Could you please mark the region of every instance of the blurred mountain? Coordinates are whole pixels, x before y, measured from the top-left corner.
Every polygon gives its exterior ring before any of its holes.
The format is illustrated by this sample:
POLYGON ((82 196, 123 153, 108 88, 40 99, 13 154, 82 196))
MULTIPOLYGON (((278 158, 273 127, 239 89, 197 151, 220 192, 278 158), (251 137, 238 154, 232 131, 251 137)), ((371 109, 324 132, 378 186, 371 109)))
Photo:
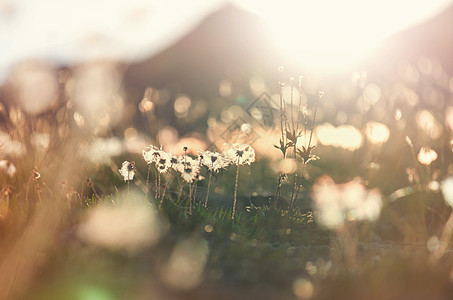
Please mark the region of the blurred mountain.
MULTIPOLYGON (((282 65, 291 70, 292 66, 275 49, 266 32, 265 26, 258 17, 251 13, 240 9, 232 5, 227 5, 206 18, 190 33, 174 45, 159 54, 144 61, 132 64, 125 73, 125 82, 130 96, 139 99, 147 86, 160 87, 174 82, 180 91, 196 96, 209 97, 217 95, 219 81, 226 79, 230 80, 233 85, 242 85, 245 90, 249 78, 254 75, 259 75, 271 82, 278 81, 277 66, 282 65)), ((453 58, 451 54, 453 47, 453 5, 434 17, 408 29, 398 32, 383 42, 364 64, 362 68, 366 70, 374 70, 380 73, 393 72, 392 68, 400 61, 409 61, 416 62, 420 56, 424 56, 437 59, 448 73, 453 74, 453 58)))
POLYGON ((181 91, 193 95, 208 97, 217 94, 220 80, 227 79, 234 85, 239 85, 249 81, 247 79, 254 75, 277 73, 277 68, 281 59, 278 54, 273 48, 264 26, 259 18, 251 13, 237 8, 229 4, 205 18, 198 27, 174 45, 159 54, 152 57, 145 61, 135 63, 129 67, 125 75, 126 86, 131 93, 138 89, 142 92, 148 86, 161 87, 170 83, 175 83, 181 91))

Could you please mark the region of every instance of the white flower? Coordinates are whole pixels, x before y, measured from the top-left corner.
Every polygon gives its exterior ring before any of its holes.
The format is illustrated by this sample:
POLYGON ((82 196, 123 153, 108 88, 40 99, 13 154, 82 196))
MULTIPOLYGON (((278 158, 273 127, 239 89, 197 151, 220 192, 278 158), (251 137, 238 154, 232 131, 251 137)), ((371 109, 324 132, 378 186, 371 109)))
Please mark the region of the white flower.
POLYGON ((16 168, 13 163, 10 162, 6 160, 1 160, 0 163, 0 169, 4 171, 9 177, 13 177, 14 176, 16 172, 16 168))
POLYGON ((424 164, 425 165, 430 165, 432 162, 436 160, 438 156, 437 153, 428 146, 426 146, 421 148, 417 157, 420 163, 424 164))
POLYGON ((156 161, 156 166, 157 170, 161 173, 165 173, 171 166, 171 154, 166 153, 162 151, 160 151, 160 155, 158 159, 156 161))
POLYGON ((199 178, 199 173, 200 169, 198 160, 196 160, 188 156, 180 156, 179 159, 179 163, 180 164, 176 165, 176 170, 180 172, 182 176, 183 179, 187 182, 191 183, 199 178))
POLYGON ((229 146, 229 149, 223 153, 224 155, 230 163, 239 165, 243 165, 247 164, 249 165, 255 161, 255 152, 253 148, 249 145, 236 143, 234 144, 225 144, 229 146))
POLYGON ((229 165, 229 161, 223 154, 215 152, 207 151, 200 151, 199 154, 199 161, 211 171, 218 172, 220 169, 225 168, 229 165))
POLYGON ((147 150, 142 150, 142 155, 147 164, 156 163, 157 163, 161 156, 165 155, 166 153, 160 149, 155 146, 151 145, 147 148, 147 150))
POLYGON ((136 169, 135 168, 135 162, 131 161, 133 162, 124 161, 122 164, 122 166, 120 170, 119 168, 119 173, 124 177, 124 181, 129 181, 133 180, 135 173, 136 169))

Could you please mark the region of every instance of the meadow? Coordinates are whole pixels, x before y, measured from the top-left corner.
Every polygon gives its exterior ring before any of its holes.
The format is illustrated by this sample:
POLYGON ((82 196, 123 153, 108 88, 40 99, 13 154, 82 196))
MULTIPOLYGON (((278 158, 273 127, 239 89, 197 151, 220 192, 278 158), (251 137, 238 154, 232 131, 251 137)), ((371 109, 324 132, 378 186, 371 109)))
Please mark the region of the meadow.
POLYGON ((450 244, 453 231, 453 162, 451 132, 453 128, 453 80, 434 59, 421 58, 416 64, 400 64, 391 78, 360 71, 339 82, 316 83, 309 77, 291 77, 282 69, 274 71, 280 78, 279 82, 266 83, 263 78, 251 77, 248 92, 242 92, 226 80, 219 83, 216 99, 203 100, 184 93, 173 86, 145 88, 139 99, 126 91, 121 79, 121 68, 113 63, 92 63, 73 69, 56 69, 40 64, 27 64, 17 69, 0 93, 0 283, 0 299, 70 299, 91 300, 124 299, 450 299, 453 295, 453 258, 450 244))

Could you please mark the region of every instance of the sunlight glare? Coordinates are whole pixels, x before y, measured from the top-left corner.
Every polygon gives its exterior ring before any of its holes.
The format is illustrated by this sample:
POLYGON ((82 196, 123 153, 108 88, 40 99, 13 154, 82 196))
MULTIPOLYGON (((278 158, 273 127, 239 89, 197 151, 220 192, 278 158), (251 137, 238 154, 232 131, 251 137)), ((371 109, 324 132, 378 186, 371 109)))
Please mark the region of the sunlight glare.
POLYGON ((439 12, 450 3, 446 0, 422 1, 393 1, 389 0, 377 1, 364 1, 356 0, 336 1, 330 0, 308 1, 285 0, 275 1, 241 0, 233 0, 234 3, 259 15, 268 27, 277 48, 288 58, 304 67, 338 71, 350 67, 364 58, 371 49, 384 39, 397 31, 408 27, 439 12))

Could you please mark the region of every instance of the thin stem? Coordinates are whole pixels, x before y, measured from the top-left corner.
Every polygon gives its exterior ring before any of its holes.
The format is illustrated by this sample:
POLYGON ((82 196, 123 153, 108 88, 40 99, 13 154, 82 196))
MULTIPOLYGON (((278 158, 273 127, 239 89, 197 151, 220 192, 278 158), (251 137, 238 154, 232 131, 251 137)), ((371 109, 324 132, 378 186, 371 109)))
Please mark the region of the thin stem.
POLYGON ((130 179, 129 181, 130 175, 130 171, 128 170, 127 186, 127 193, 129 199, 130 196, 130 179))
POLYGON ((156 172, 157 170, 155 181, 155 194, 154 196, 156 202, 158 198, 158 183, 159 185, 158 181, 159 171, 158 173, 157 164, 156 167, 156 172))
POLYGON ((235 216, 236 205, 237 199, 238 182, 239 170, 239 156, 238 158, 236 174, 235 186, 234 197, 233 207, 232 216, 232 220, 234 220, 235 216))
POLYGON ((290 208, 292 208, 294 206, 296 198, 295 197, 295 193, 297 185, 297 163, 296 148, 296 144, 294 144, 293 153, 293 157, 295 161, 296 165, 296 169, 294 173, 293 182, 294 182, 293 185, 291 197, 290 204, 290 208))
POLYGON ((166 181, 163 192, 161 198, 160 204, 159 205, 159 209, 161 209, 162 205, 166 192, 169 180, 170 180, 171 168, 170 166, 170 169, 169 169, 167 174, 166 181))
POLYGON ((146 181, 146 186, 145 197, 145 201, 149 200, 148 199, 149 187, 149 180, 150 176, 151 164, 148 164, 147 176, 146 181))
POLYGON ((284 125, 283 127, 284 118, 283 113, 284 115, 283 100, 283 90, 282 73, 282 69, 280 72, 280 83, 279 81, 280 89, 280 120, 281 138, 282 142, 284 142, 284 125))
POLYGON ((279 200, 281 195, 281 188, 283 180, 283 173, 280 173, 278 179, 276 191, 275 196, 274 206, 277 207, 278 205, 279 200))
POLYGON ((204 205, 207 210, 208 207, 208 201, 210 188, 212 175, 212 171, 211 169, 209 176, 208 182, 207 193, 205 203, 204 205))
POLYGON ((184 181, 181 185, 180 183, 180 190, 178 195, 177 202, 179 203, 181 199, 183 190, 185 183, 184 181))
MULTIPOLYGON (((280 93, 279 97, 280 99, 280 123, 281 137, 281 141, 280 146, 282 145, 286 145, 284 127, 284 117, 283 90, 283 86, 282 77, 283 69, 281 66, 280 71, 280 79, 279 83, 280 93)), ((282 182, 283 174, 281 173, 280 172, 279 176, 275 194, 275 198, 274 205, 276 206, 279 201, 281 193, 280 191, 282 182)), ((286 155, 282 148, 282 154, 284 159, 286 155)))
POLYGON ((189 214, 192 215, 192 192, 191 183, 189 183, 189 214))
POLYGON ((158 187, 156 191, 156 201, 160 196, 161 182, 161 178, 159 170, 158 171, 158 183, 157 187, 158 187))

